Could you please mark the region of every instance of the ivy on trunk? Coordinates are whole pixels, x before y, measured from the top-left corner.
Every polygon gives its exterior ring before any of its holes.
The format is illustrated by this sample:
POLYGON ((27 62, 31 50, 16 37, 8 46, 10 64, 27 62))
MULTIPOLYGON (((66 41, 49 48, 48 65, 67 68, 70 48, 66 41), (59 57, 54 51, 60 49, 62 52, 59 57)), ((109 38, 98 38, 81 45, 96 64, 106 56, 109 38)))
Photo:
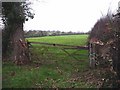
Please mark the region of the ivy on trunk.
POLYGON ((33 18, 33 14, 29 11, 30 8, 28 7, 29 3, 27 2, 3 2, 2 5, 2 18, 5 28, 4 26, 3 35, 3 47, 2 49, 3 57, 11 58, 11 60, 12 60, 17 64, 25 64, 29 62, 29 50, 27 46, 27 44, 24 37, 23 24, 26 21, 24 20, 28 20, 28 16, 29 17, 33 18))

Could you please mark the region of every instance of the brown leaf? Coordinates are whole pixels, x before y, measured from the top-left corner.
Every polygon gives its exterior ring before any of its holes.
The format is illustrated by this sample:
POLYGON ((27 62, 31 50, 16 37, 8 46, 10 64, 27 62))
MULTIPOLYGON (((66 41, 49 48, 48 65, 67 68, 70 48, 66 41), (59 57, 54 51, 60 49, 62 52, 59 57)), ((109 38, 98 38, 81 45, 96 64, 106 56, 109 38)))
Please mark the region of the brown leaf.
POLYGON ((10 75, 12 76, 15 76, 16 73, 13 71, 13 73, 12 71, 10 75))

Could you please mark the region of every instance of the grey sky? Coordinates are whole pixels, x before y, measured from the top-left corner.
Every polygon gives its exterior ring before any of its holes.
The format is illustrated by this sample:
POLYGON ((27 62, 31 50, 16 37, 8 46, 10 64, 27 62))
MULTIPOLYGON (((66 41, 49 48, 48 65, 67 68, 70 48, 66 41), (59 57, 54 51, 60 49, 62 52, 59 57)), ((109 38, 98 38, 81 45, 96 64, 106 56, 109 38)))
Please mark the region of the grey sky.
POLYGON ((109 7, 113 13, 114 12, 117 10, 118 6, 118 1, 120 0, 31 0, 33 3, 34 4, 30 6, 34 9, 35 15, 34 19, 32 19, 26 22, 24 26, 24 29, 27 30, 56 30, 65 31, 82 32, 82 31, 86 32, 90 30, 98 19, 102 16, 101 12, 102 12, 104 16, 107 12, 109 7), (41 2, 38 2, 39 1, 41 2))

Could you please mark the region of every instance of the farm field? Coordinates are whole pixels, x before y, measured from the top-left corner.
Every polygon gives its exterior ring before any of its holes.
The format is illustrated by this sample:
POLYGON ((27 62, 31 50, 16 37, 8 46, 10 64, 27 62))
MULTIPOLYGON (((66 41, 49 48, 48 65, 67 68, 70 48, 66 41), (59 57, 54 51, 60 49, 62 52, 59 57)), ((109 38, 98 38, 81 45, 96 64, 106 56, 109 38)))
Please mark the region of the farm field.
MULTIPOLYGON (((93 88, 98 86, 98 82, 96 81, 102 76, 98 75, 94 76, 95 73, 96 75, 96 70, 92 70, 92 73, 89 67, 88 51, 86 50, 65 50, 69 53, 66 53, 62 48, 64 47, 55 47, 44 45, 40 45, 32 44, 31 49, 30 47, 31 55, 31 63, 27 65, 24 65, 18 66, 14 64, 9 61, 5 62, 3 62, 3 88, 47 88, 89 88, 93 88), (94 80, 90 79, 93 78, 94 78, 94 80)), ((32 38, 27 38, 28 41, 37 42, 55 43, 59 44, 72 45, 82 45, 82 46, 86 45, 88 35, 68 35, 66 36, 51 36, 32 38)))
POLYGON ((42 42, 53 43, 60 44, 73 45, 86 45, 86 42, 88 41, 86 41, 88 37, 88 35, 66 35, 62 36, 50 36, 42 37, 28 38, 29 41, 36 42, 42 42))

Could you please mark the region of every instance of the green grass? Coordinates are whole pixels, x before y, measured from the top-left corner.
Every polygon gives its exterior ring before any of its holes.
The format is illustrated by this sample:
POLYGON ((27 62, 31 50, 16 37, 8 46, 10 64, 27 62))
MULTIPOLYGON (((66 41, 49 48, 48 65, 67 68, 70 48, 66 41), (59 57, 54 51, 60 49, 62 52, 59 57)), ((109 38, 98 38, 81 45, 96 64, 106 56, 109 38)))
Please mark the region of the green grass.
MULTIPOLYGON (((76 59, 71 56, 70 56, 60 49, 63 47, 50 47, 46 45, 33 45, 31 49, 30 50, 32 54, 32 60, 30 65, 18 66, 10 62, 4 62, 3 65, 3 87, 6 88, 11 88, 9 87, 18 88, 22 87, 24 88, 33 87, 38 88, 42 87, 43 88, 52 88, 56 87, 67 88, 75 87, 76 88, 86 88, 95 87, 95 85, 86 83, 82 78, 80 80, 80 77, 82 77, 83 72, 89 69, 88 64, 89 60, 88 59, 88 51, 86 50, 77 50, 79 51, 73 50, 67 50, 70 54, 77 58, 78 59, 76 59), (12 75, 13 71, 16 74, 12 75), (78 80, 73 80, 77 78, 79 78, 78 80), (84 55, 79 55, 81 54, 86 54, 84 55)), ((77 45, 86 45, 86 43, 88 35, 70 35, 66 36, 51 36, 35 38, 28 38, 29 41, 41 42, 56 43, 60 44, 77 45)))
POLYGON ((85 45, 86 43, 86 41, 88 37, 88 35, 66 35, 62 36, 50 36, 42 37, 32 38, 28 38, 29 41, 36 42, 43 42, 52 43, 61 44, 74 45, 85 45))

